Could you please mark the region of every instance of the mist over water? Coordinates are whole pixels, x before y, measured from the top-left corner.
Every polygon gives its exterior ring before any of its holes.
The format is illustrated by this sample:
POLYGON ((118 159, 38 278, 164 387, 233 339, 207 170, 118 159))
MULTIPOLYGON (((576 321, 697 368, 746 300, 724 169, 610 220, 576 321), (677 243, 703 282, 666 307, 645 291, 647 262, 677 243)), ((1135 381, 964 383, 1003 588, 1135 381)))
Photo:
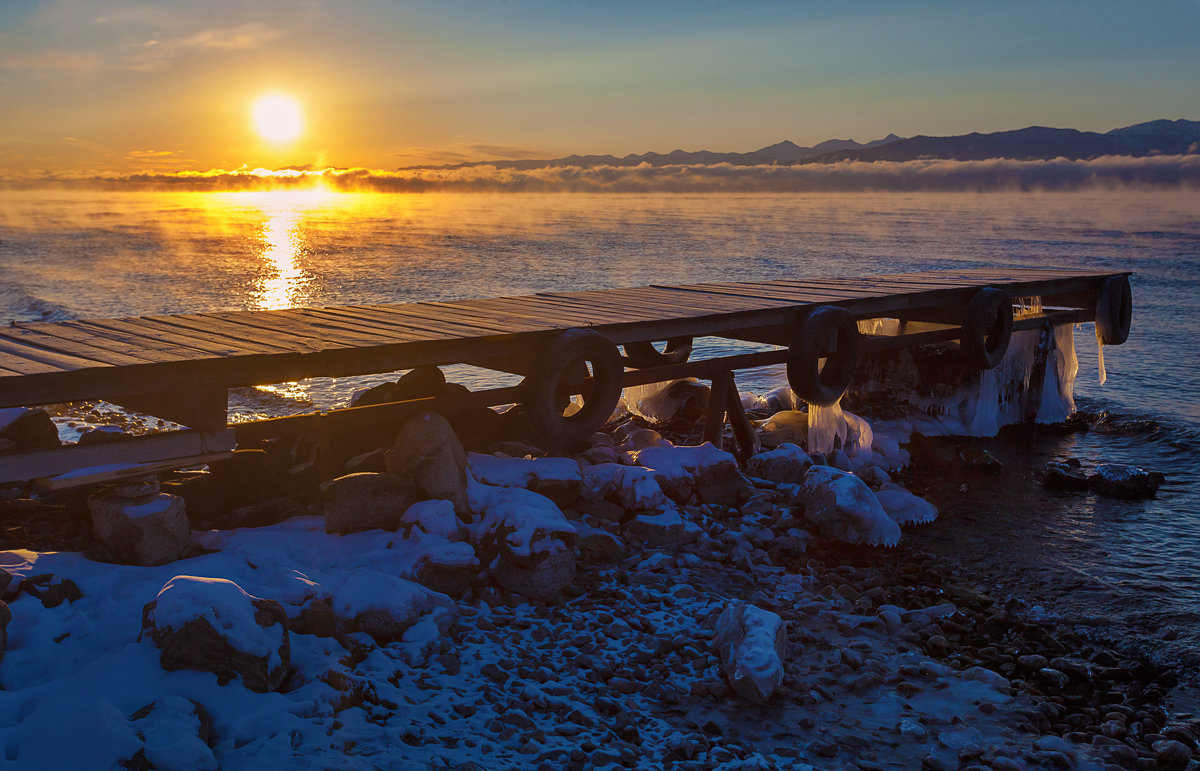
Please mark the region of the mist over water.
MULTIPOLYGON (((0 192, 0 322, 461 298, 667 283, 855 275, 927 269, 1028 266, 1133 271, 1134 326, 1127 345, 1104 350, 1109 383, 1098 385, 1095 341, 1090 324, 1075 332, 1081 366, 1075 392, 1082 409, 1113 416, 1090 433, 993 444, 1007 466, 1000 478, 972 482, 964 493, 943 489, 943 516, 933 527, 907 535, 940 552, 957 554, 974 570, 1073 618, 1096 618, 1161 658, 1200 662, 1200 397, 1200 321, 1200 192, 1088 191, 1057 193, 916 193, 625 195, 234 193, 0 192), (1088 463, 1129 462, 1167 473, 1169 482, 1154 501, 1133 503, 1044 493, 1035 484, 1042 462, 1070 454, 1088 463)), ((376 377, 310 381, 236 392, 233 410, 244 418, 344 405, 354 389, 376 377)), ((741 389, 762 391, 784 382, 778 368, 739 374, 741 389)), ((485 371, 463 369, 450 376, 475 388, 507 381, 485 371)), ((709 351, 734 346, 709 341, 709 351)))

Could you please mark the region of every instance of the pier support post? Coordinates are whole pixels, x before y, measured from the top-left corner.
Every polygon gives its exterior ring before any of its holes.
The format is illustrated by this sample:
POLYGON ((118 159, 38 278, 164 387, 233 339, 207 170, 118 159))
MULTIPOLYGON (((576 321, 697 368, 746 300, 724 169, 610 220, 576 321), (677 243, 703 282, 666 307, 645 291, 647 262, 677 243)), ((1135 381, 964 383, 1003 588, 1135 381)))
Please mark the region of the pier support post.
POLYGON ((723 435, 725 422, 727 418, 733 431, 737 458, 742 461, 761 450, 761 444, 746 414, 735 383, 733 371, 728 370, 714 375, 712 379, 708 406, 704 421, 703 439, 710 442, 719 449, 723 449, 723 435))

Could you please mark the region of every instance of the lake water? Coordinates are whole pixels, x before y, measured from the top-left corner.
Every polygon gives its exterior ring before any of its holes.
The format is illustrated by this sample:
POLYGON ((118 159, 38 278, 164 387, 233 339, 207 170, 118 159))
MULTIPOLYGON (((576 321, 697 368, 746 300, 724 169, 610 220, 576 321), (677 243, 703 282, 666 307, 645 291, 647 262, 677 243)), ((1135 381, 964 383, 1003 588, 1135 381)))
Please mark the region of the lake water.
MULTIPOLYGON (((1107 385, 1098 384, 1095 344, 1090 325, 1077 333, 1081 372, 1075 390, 1082 409, 1112 414, 1101 431, 994 447, 1008 462, 1001 477, 972 483, 956 500, 954 490, 942 491, 943 516, 933 527, 907 535, 934 550, 958 555, 984 578, 1004 584, 1071 618, 1098 621, 1162 659, 1200 662, 1200 354, 1200 193, 1103 191, 1066 193, 701 195, 419 195, 290 193, 0 193, 0 321, 447 299, 665 283, 868 274, 926 269, 1022 266, 1134 271, 1135 328, 1126 346, 1106 349, 1107 385), (1152 502, 1124 503, 1087 496, 1053 496, 1037 490, 1034 473, 1044 460, 1072 454, 1087 462, 1131 462, 1167 473, 1170 482, 1152 502)), ((363 379, 317 380, 235 392, 231 407, 241 418, 344 405, 363 379)), ((739 375, 741 389, 762 391, 784 382, 777 368, 739 375)), ((472 386, 495 384, 494 374, 463 369, 451 377, 472 386)))

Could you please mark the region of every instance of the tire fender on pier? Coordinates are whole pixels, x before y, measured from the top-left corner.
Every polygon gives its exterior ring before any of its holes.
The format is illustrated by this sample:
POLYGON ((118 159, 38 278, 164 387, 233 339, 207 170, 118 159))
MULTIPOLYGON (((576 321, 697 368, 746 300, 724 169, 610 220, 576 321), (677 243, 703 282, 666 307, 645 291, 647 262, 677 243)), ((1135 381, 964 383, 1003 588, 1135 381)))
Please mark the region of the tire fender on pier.
POLYGON ((808 403, 820 406, 829 406, 838 402, 849 386, 857 365, 860 345, 860 336, 856 321, 850 312, 838 306, 820 306, 807 314, 796 325, 789 345, 786 368, 789 385, 795 393, 808 403))
POLYGON ((687 336, 671 338, 666 341, 663 351, 657 350, 651 341, 641 341, 625 343, 623 347, 629 364, 636 368, 642 368, 685 363, 688 359, 693 349, 693 337, 687 336))
POLYGON ((539 437, 556 447, 571 445, 582 441, 601 428, 615 410, 621 394, 623 369, 617 346, 598 332, 585 329, 569 329, 557 335, 536 354, 524 383, 526 394, 524 406, 531 426, 539 437), (575 393, 583 397, 583 406, 570 416, 562 414, 575 393))
POLYGON ((1002 361, 1007 351, 1012 334, 1013 320, 1013 309, 1011 299, 1007 292, 993 287, 986 287, 977 291, 968 303, 962 325, 961 348, 967 368, 973 370, 991 370, 1002 361))
POLYGON ((1103 345, 1122 345, 1127 339, 1131 328, 1132 312, 1132 296, 1128 276, 1113 276, 1106 280, 1101 290, 1096 307, 1095 326, 1098 338, 1103 345))

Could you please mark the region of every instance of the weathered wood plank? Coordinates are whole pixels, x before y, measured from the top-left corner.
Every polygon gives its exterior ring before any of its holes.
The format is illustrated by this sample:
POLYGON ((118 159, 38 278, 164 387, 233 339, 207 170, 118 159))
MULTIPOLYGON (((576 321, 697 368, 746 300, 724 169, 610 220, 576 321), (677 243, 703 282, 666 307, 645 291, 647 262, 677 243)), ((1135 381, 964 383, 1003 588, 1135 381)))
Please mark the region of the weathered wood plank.
POLYGON ((226 429, 208 434, 192 431, 171 432, 144 436, 124 441, 95 445, 74 445, 55 449, 4 456, 0 456, 0 482, 14 482, 58 475, 84 468, 109 467, 122 465, 161 461, 167 459, 200 455, 231 450, 236 444, 233 430, 226 429))
POLYGON ((5 355, 12 364, 4 364, 21 372, 48 371, 44 367, 67 371, 108 366, 105 362, 45 349, 28 345, 4 336, 0 333, 0 353, 5 355), (27 366, 22 365, 21 362, 26 362, 27 366))
POLYGON ((169 325, 156 320, 140 317, 117 319, 90 319, 80 322, 84 326, 114 336, 121 335, 132 343, 138 340, 154 341, 158 345, 192 348, 205 353, 223 357, 248 354, 292 352, 287 348, 277 345, 239 340, 210 332, 200 332, 189 328, 169 325))

